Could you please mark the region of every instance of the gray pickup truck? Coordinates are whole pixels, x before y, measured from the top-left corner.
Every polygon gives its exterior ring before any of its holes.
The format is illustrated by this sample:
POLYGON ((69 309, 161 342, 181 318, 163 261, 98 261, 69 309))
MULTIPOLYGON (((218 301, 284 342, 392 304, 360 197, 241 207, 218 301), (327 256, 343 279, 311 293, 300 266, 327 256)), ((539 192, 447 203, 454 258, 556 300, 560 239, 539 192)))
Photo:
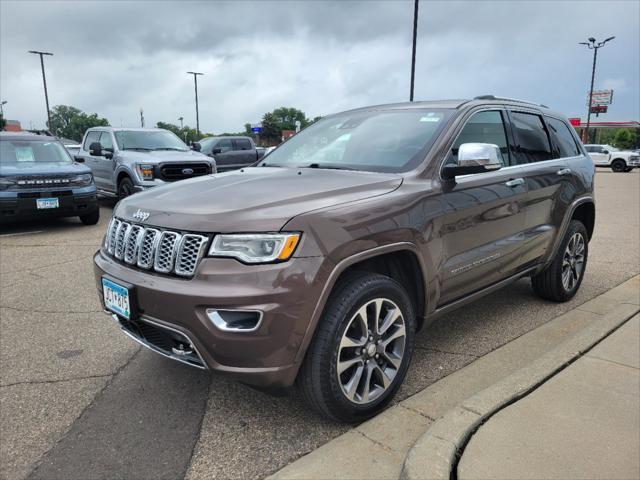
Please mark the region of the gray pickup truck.
POLYGON ((167 183, 203 175, 216 173, 216 164, 214 159, 191 149, 174 134, 167 130, 152 128, 129 128, 97 127, 86 130, 81 148, 75 159, 86 164, 92 170, 98 191, 102 194, 123 198, 137 192, 167 183))
POLYGON ((234 170, 249 166, 257 162, 264 154, 264 150, 257 148, 252 138, 239 136, 223 136, 221 137, 207 137, 199 141, 200 151, 210 157, 214 158, 219 172, 234 170))

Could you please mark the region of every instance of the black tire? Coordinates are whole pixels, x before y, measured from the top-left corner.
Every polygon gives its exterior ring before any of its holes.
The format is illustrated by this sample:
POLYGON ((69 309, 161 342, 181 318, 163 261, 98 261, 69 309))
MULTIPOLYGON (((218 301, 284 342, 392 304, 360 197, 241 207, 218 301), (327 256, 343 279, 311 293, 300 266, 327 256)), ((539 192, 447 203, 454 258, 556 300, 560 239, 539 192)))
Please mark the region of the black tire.
MULTIPOLYGON (((308 405, 331 420, 350 423, 362 422, 380 412, 391 400, 404 379, 411 360, 416 326, 414 308, 404 288, 396 281, 386 276, 365 272, 356 272, 343 279, 335 286, 322 315, 298 376, 296 386, 308 405), (358 360, 363 375, 353 382, 357 375, 353 373, 352 382, 356 393, 361 385, 370 395, 370 389, 379 395, 367 403, 360 403, 349 399, 343 389, 344 375, 351 375, 348 368, 341 374, 337 371, 340 352, 344 352, 340 345, 348 328, 352 328, 359 309, 377 299, 385 299, 387 306, 397 307, 402 314, 404 333, 403 353, 396 359, 398 367, 388 370, 392 363, 386 363, 386 347, 374 356, 370 353, 365 354, 365 347, 374 346, 375 340, 389 334, 391 327, 385 333, 371 341, 366 332, 363 341, 368 344, 363 348, 355 348, 354 352, 358 358, 368 357, 368 361, 358 360), (383 368, 394 375, 386 388, 381 386, 383 368), (370 366, 377 378, 371 373, 367 382, 366 372, 370 366)), ((401 327, 393 323, 394 331, 402 331, 401 327)), ((386 319, 390 310, 386 310, 386 319)))
POLYGON ((81 221, 84 225, 94 225, 98 223, 100 217, 100 213, 99 209, 97 209, 93 212, 85 215, 82 215, 79 217, 81 221))
POLYGON ((625 160, 617 159, 612 162, 611 167, 612 171, 618 173, 624 172, 627 167, 625 160))
POLYGON ((631 172, 633 169, 633 167, 626 167, 624 171, 626 173, 631 172))
POLYGON ((123 177, 118 184, 118 199, 121 200, 135 193, 133 183, 129 177, 123 177))
POLYGON ((577 292, 583 279, 587 264, 588 256, 588 235, 585 227, 579 220, 572 220, 569 225, 558 251, 550 265, 543 271, 531 277, 533 290, 541 298, 557 302, 565 302, 571 299, 577 292), (576 234, 581 236, 583 244, 583 259, 580 272, 576 275, 576 266, 569 263, 568 267, 571 271, 569 273, 574 280, 567 285, 563 280, 563 272, 565 272, 567 267, 565 260, 569 244, 576 234))

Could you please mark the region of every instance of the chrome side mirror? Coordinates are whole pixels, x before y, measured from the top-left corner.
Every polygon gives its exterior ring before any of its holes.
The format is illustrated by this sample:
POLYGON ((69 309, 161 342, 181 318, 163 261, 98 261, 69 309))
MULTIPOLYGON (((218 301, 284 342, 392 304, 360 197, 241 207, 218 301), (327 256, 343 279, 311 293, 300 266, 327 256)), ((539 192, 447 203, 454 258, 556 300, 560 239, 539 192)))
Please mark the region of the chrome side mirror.
POLYGON ((456 164, 447 164, 443 169, 443 174, 444 178, 452 179, 459 175, 471 174, 495 171, 502 167, 501 154, 499 147, 493 144, 477 143, 466 143, 461 145, 458 150, 458 159, 456 164))

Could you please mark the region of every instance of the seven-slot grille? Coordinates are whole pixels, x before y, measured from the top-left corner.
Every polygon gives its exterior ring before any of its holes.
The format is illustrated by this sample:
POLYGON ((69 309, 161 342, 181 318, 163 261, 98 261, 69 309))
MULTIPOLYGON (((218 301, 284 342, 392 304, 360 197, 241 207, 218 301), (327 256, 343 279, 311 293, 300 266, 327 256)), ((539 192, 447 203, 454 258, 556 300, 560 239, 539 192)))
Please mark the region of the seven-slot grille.
POLYGON ((174 273, 180 276, 187 277, 193 276, 194 272, 208 242, 208 237, 196 234, 182 234, 174 231, 151 228, 123 221, 114 217, 109 224, 105 238, 105 248, 110 255, 130 265, 134 265, 140 268, 166 274, 174 273))

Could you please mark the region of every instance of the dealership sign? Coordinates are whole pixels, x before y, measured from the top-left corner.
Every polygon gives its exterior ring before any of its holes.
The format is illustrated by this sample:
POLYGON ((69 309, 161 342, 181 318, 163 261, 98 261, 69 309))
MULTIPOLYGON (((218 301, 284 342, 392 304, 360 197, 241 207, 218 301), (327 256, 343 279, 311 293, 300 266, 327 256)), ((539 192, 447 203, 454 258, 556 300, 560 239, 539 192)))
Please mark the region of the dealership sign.
POLYGON ((587 93, 587 106, 590 106, 592 108, 598 106, 610 105, 612 102, 613 94, 613 90, 599 90, 595 92, 594 90, 591 98, 591 102, 589 104, 589 93, 587 93))

